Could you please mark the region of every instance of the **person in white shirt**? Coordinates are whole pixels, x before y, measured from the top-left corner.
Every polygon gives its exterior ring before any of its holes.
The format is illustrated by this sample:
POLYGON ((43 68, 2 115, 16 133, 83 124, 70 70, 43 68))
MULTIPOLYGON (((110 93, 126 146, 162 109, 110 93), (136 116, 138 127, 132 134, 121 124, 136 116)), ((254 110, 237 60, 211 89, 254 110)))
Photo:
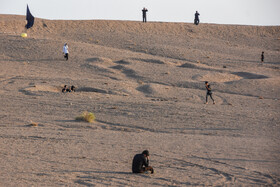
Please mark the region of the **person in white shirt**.
POLYGON ((68 46, 66 42, 63 47, 63 51, 64 57, 66 60, 67 62, 68 58, 68 55, 69 51, 68 50, 68 46))

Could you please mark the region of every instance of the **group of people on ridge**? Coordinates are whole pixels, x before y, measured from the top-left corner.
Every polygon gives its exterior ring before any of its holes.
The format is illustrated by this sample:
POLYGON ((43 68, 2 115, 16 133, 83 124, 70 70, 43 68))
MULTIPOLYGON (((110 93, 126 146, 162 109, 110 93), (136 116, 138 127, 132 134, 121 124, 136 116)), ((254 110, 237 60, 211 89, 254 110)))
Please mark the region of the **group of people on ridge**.
MULTIPOLYGON (((209 83, 206 80, 205 85, 207 91, 206 96, 206 100, 205 104, 208 104, 208 98, 210 95, 210 97, 213 102, 214 105, 215 103, 215 102, 212 96, 212 91, 209 83)), ((68 44, 66 42, 63 47, 63 51, 64 57, 66 60, 67 62, 68 58, 68 54, 69 54, 68 48, 68 44)), ((142 10, 143 20, 143 22, 147 22, 147 15, 148 9, 144 7, 142 10)), ((195 14, 194 24, 197 25, 198 25, 200 21, 199 18, 200 15, 197 10, 195 14)), ((62 90, 62 92, 68 92, 75 91, 75 87, 73 86, 70 88, 66 88, 66 84, 62 90)), ((261 57, 261 61, 263 64, 264 60, 264 52, 262 52, 261 57)))
MULTIPOLYGON (((142 10, 142 12, 143 22, 147 22, 147 15, 148 9, 144 7, 142 10)), ((197 25, 199 24, 199 15, 200 15, 197 10, 195 14, 194 24, 197 25)))

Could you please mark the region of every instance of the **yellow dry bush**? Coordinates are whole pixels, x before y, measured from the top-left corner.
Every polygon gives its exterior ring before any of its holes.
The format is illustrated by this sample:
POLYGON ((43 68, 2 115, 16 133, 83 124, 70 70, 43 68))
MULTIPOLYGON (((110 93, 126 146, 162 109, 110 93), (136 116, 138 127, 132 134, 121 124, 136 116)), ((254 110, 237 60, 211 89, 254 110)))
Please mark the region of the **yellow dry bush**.
POLYGON ((91 123, 95 121, 95 119, 96 119, 94 114, 90 112, 84 111, 86 112, 83 112, 81 116, 76 117, 75 119, 79 121, 85 121, 91 123))

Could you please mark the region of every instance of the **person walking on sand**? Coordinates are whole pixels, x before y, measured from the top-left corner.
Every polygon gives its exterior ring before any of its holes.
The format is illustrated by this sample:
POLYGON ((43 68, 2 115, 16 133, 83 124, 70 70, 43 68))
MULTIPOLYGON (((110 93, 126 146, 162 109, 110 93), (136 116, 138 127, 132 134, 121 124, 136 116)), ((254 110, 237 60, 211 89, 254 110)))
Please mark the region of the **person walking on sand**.
POLYGON ((261 61, 263 64, 264 60, 264 52, 262 52, 261 57, 261 61))
POLYGON ((142 10, 143 22, 147 22, 147 14, 148 10, 144 7, 142 10))
POLYGON ((200 15, 197 10, 195 14, 194 24, 197 25, 199 24, 199 15, 200 15))
POLYGON ((207 89, 206 98, 206 103, 204 104, 208 104, 208 97, 209 95, 212 100, 214 105, 215 103, 215 102, 212 96, 212 91, 210 85, 210 83, 209 85, 207 80, 205 83, 206 91, 207 89))
POLYGON ((68 55, 69 51, 68 50, 68 46, 66 42, 63 47, 63 51, 64 57, 66 60, 67 62, 68 58, 68 55))
POLYGON ((154 169, 150 166, 149 165, 149 151, 147 150, 145 150, 141 153, 143 154, 136 154, 133 159, 132 168, 132 172, 135 173, 143 173, 147 171, 150 171, 152 175, 154 173, 154 169))

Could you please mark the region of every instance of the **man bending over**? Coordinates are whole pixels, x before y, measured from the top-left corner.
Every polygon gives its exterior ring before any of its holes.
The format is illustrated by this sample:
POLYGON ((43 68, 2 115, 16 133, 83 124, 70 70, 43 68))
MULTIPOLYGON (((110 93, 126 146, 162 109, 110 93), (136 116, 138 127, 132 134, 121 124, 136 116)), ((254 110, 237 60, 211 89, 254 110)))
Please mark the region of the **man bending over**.
POLYGON ((141 153, 143 154, 136 154, 134 157, 132 165, 132 172, 135 173, 143 173, 147 171, 151 171, 152 175, 154 173, 154 169, 150 166, 149 165, 149 151, 147 150, 145 150, 141 153))

